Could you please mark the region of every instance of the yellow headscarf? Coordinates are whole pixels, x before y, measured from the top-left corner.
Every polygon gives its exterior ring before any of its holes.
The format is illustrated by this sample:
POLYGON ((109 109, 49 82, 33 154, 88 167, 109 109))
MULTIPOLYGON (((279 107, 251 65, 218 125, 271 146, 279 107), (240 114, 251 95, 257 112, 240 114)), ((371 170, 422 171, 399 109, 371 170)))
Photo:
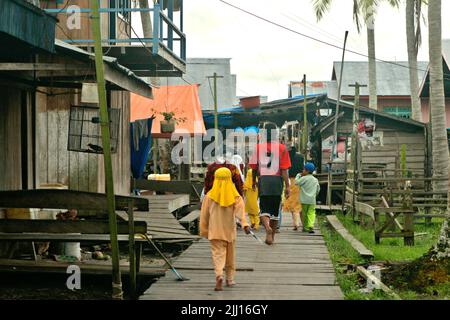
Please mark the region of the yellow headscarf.
POLYGON ((240 196, 237 190, 232 181, 232 176, 231 171, 227 168, 220 168, 215 171, 214 177, 214 181, 212 189, 208 192, 208 196, 214 201, 223 207, 228 207, 234 204, 236 200, 236 197, 240 196))

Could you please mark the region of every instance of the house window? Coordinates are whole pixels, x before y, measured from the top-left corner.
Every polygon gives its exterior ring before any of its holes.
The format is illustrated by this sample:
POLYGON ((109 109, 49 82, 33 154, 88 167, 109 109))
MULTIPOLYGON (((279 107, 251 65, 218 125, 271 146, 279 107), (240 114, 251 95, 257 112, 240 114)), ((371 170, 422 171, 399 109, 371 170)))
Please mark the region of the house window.
POLYGON ((396 106, 392 107, 384 107, 384 112, 397 116, 404 118, 411 118, 411 107, 401 107, 396 106))

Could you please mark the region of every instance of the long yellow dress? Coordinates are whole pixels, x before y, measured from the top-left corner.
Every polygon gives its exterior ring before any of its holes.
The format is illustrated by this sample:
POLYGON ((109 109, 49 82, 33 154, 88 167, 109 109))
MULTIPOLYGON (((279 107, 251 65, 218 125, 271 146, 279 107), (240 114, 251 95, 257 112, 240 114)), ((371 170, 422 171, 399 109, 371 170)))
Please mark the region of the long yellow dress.
POLYGON ((257 230, 259 229, 260 221, 259 215, 260 211, 258 201, 258 189, 253 190, 253 182, 252 169, 249 169, 247 173, 244 185, 245 203, 245 209, 248 215, 251 224, 253 229, 257 230))
POLYGON ((295 182, 295 178, 290 178, 290 197, 286 200, 283 193, 283 212, 291 212, 293 219, 294 227, 296 228, 300 227, 299 226, 300 219, 303 224, 303 218, 302 220, 300 214, 302 207, 300 201, 299 202, 300 196, 300 188, 295 182))

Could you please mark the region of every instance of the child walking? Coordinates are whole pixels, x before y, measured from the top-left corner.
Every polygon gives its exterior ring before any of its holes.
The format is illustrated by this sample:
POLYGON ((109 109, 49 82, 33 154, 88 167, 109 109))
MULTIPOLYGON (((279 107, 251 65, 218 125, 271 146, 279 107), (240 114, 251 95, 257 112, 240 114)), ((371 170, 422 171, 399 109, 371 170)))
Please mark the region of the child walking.
POLYGON ((247 234, 250 232, 249 226, 246 220, 243 200, 232 181, 232 174, 230 170, 226 168, 220 168, 215 171, 213 186, 204 198, 201 209, 200 222, 200 235, 210 240, 213 266, 214 266, 216 279, 215 291, 223 291, 223 270, 225 267, 226 277, 226 285, 230 287, 235 285, 234 279, 235 269, 235 243, 237 234, 236 219, 238 219, 247 234))
POLYGON ((259 230, 260 222, 259 214, 258 195, 258 191, 257 187, 253 190, 253 174, 252 169, 249 169, 247 173, 244 185, 245 203, 245 209, 248 215, 252 229, 259 230))
POLYGON ((300 200, 303 219, 304 222, 303 227, 304 232, 314 233, 314 227, 316 215, 315 209, 316 203, 316 198, 320 191, 320 185, 318 179, 313 176, 313 172, 316 170, 314 163, 306 163, 302 174, 298 174, 295 179, 296 183, 300 188, 300 200))

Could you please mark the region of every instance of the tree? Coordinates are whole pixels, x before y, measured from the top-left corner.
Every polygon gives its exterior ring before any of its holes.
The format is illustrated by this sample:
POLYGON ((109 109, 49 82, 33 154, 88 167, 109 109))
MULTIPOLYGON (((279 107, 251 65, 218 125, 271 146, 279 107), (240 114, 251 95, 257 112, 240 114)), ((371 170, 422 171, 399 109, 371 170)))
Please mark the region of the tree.
POLYGON ((423 0, 406 0, 406 25, 407 43, 410 85, 412 112, 412 118, 417 121, 422 121, 421 103, 419 97, 419 86, 417 56, 421 41, 421 28, 422 4, 427 2, 423 0))
MULTIPOLYGON (((353 18, 357 27, 358 32, 360 34, 362 22, 363 21, 366 26, 367 32, 368 58, 368 65, 369 73, 368 71, 369 85, 369 107, 373 109, 377 109, 377 83, 376 60, 375 31, 375 18, 376 8, 380 2, 380 0, 353 0, 353 18)), ((313 5, 317 19, 321 20, 330 7, 333 0, 313 0, 313 5)), ((400 0, 386 0, 391 6, 398 7, 400 0)))
MULTIPOLYGON (((429 32, 429 49, 430 71, 430 103, 432 138, 433 177, 440 178, 448 177, 449 161, 449 152, 447 136, 445 112, 445 101, 443 71, 442 48, 442 41, 441 0, 433 0, 429 2, 428 14, 429 32)), ((448 180, 446 181, 434 181, 434 187, 435 191, 448 191, 448 180)))

